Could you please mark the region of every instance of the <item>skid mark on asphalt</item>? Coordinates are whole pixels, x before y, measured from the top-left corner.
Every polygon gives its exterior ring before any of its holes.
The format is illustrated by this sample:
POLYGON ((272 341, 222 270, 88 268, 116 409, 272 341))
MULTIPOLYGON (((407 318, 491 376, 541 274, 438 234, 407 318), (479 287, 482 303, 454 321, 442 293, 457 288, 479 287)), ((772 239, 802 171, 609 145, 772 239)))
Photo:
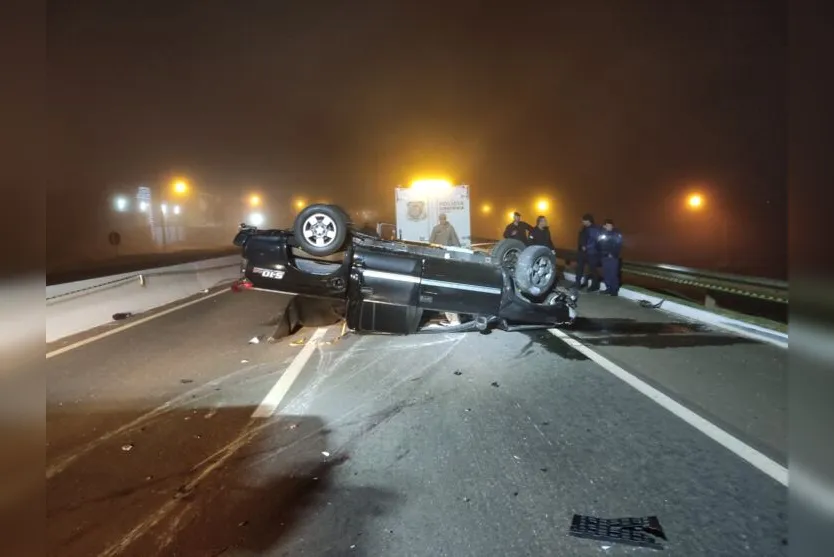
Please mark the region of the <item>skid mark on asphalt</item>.
POLYGON ((384 349, 376 347, 350 349, 344 354, 335 360, 323 377, 317 377, 311 386, 287 405, 287 412, 295 414, 303 414, 309 406, 316 400, 342 388, 353 381, 358 376, 371 370, 382 361, 386 361, 389 365, 390 372, 379 381, 381 387, 384 382, 391 377, 402 374, 408 378, 404 382, 408 382, 444 359, 464 340, 465 336, 455 335, 447 335, 441 340, 409 346, 402 347, 401 349, 445 345, 449 348, 443 351, 440 358, 423 365, 416 369, 407 364, 409 369, 403 370, 396 361, 390 362, 390 351, 387 344, 384 349), (376 356, 369 361, 365 360, 353 362, 351 358, 372 351, 376 356), (328 383, 327 389, 319 390, 326 380, 337 372, 341 372, 339 379, 328 383))
POLYGON ((161 405, 129 422, 86 443, 69 454, 57 459, 55 463, 46 468, 46 480, 50 479, 62 472, 74 462, 106 442, 114 438, 134 431, 178 409, 181 404, 185 402, 192 403, 201 401, 214 395, 214 387, 233 379, 239 375, 251 372, 263 366, 262 363, 242 368, 183 393, 167 401, 161 405))
POLYGON ((320 327, 314 332, 310 339, 292 361, 288 367, 252 414, 252 418, 267 418, 273 415, 295 381, 300 375, 304 367, 309 359, 316 350, 318 342, 324 337, 328 329, 324 327, 320 327))
MULTIPOLYGON (((149 532, 167 518, 170 522, 158 543, 161 551, 175 540, 179 529, 187 513, 195 507, 189 501, 182 498, 190 494, 216 471, 221 468, 264 429, 275 425, 273 420, 267 420, 252 418, 236 438, 191 468, 190 472, 197 474, 177 491, 179 497, 174 498, 158 508, 133 528, 121 539, 100 553, 98 557, 115 557, 149 532), (171 513, 176 511, 176 515, 170 517, 171 513)), ((341 425, 386 398, 390 397, 392 392, 401 386, 409 383, 412 379, 444 361, 465 338, 460 337, 447 339, 448 348, 417 368, 410 367, 407 374, 399 365, 391 366, 389 370, 378 382, 380 387, 376 395, 311 432, 276 450, 252 459, 251 464, 255 465, 279 455, 337 425, 341 425)), ((367 369, 369 365, 361 365, 350 376, 342 379, 339 384, 346 382, 367 369)), ((350 351, 335 361, 340 366, 350 362, 350 351)), ((345 448, 346 443, 333 450, 334 457, 345 448)), ((174 400, 185 398, 181 396, 174 400)), ((384 354, 377 360, 383 359, 384 354)))
MULTIPOLYGON (((159 508, 146 519, 133 528, 130 532, 119 541, 100 553, 98 557, 113 557, 119 554, 163 520, 174 510, 179 506, 183 506, 173 521, 178 524, 191 507, 190 502, 181 499, 190 494, 207 478, 215 471, 220 468, 263 429, 272 424, 262 421, 250 421, 237 437, 210 457, 214 457, 213 461, 207 463, 204 468, 191 480, 179 488, 177 497, 173 498, 159 508)), ((167 538, 173 540, 173 534, 167 538)))

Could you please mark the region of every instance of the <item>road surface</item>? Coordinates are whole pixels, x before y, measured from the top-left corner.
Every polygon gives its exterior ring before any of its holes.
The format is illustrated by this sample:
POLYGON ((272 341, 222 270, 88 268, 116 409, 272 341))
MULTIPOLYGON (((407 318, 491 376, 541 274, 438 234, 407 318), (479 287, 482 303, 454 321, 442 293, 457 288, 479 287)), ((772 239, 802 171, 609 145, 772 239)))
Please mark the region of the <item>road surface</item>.
POLYGON ((584 318, 570 334, 578 348, 546 331, 532 333, 442 334, 401 337, 341 335, 341 325, 305 329, 278 343, 248 344, 251 338, 272 333, 269 322, 287 301, 279 295, 250 292, 221 294, 47 359, 47 448, 48 554, 65 557, 125 556, 449 556, 650 555, 650 549, 567 536, 573 513, 605 517, 657 515, 666 532, 665 555, 762 556, 787 555, 786 487, 598 364, 601 358, 649 384, 782 466, 785 462, 786 351, 678 320, 623 299, 588 294, 581 299, 584 318), (315 344, 291 342, 323 334, 315 344))

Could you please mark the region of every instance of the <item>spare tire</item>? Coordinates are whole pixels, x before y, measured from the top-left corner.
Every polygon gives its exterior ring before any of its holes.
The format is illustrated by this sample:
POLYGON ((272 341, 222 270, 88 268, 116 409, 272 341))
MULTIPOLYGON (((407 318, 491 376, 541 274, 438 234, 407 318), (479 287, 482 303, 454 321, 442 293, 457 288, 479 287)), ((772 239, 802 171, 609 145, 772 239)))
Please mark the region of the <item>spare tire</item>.
POLYGON ((511 272, 515 269, 520 254, 525 250, 526 246, 522 241, 511 238, 500 240, 494 247, 491 253, 491 257, 493 264, 504 268, 511 272))
POLYGON ((549 247, 538 245, 534 245, 524 249, 518 259, 514 272, 514 276, 517 288, 525 295, 534 296, 541 296, 550 290, 557 281, 557 275, 556 258, 549 247))
POLYGON ((294 223, 293 231, 300 248, 305 252, 314 256, 327 256, 338 252, 342 249, 347 237, 348 229, 348 218, 345 212, 336 206, 323 204, 314 204, 303 209, 297 216, 294 223))

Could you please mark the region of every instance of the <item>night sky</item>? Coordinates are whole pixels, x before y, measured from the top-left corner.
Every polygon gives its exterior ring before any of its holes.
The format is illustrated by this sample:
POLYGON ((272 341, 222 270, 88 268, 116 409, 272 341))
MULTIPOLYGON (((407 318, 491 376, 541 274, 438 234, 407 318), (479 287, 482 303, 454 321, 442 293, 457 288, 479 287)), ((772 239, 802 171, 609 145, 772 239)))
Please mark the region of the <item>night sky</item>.
MULTIPOLYGON (((728 221, 739 266, 767 267, 769 274, 783 274, 786 246, 786 9, 784 3, 761 0, 559 2, 393 1, 191 1, 137 2, 103 1, 50 2, 48 26, 51 164, 55 193, 47 203, 51 224, 94 222, 101 193, 115 184, 134 183, 168 172, 183 172, 207 188, 235 190, 252 185, 277 198, 305 191, 391 213, 394 187, 417 175, 440 174, 471 185, 475 202, 489 201, 498 209, 530 206, 527 200, 542 194, 556 201, 550 221, 558 245, 572 248, 582 212, 615 219, 640 258, 698 264, 715 251, 717 225, 728 221), (694 188, 708 196, 704 215, 685 214, 680 197, 694 188)), ((473 234, 492 234, 500 222, 473 222, 473 234)))

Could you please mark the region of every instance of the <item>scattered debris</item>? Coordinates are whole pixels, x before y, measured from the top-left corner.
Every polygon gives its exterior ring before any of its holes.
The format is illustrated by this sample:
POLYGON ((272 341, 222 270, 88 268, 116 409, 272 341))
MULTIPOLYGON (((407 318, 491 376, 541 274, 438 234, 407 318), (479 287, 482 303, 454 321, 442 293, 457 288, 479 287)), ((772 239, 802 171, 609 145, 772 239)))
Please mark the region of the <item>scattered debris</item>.
POLYGON ((290 343, 291 346, 298 346, 302 345, 306 343, 306 338, 302 337, 302 338, 295 340, 290 343))
POLYGON ((466 497, 464 497, 463 500, 465 502, 470 502, 470 498, 466 497))
POLYGON ((244 364, 249 363, 249 360, 245 359, 242 359, 240 363, 244 364))
POLYGON ((550 423, 551 422, 545 421, 540 424, 543 426, 548 426, 550 423))
POLYGON ((462 372, 460 370, 456 370, 453 372, 455 376, 456 374, 457 376, 462 375, 462 372))
POLYGON ((522 460, 519 458, 521 457, 516 456, 518 455, 513 455, 513 458, 518 461, 522 460))
POLYGON ((257 336, 256 336, 249 340, 249 344, 259 344, 261 340, 261 335, 257 336))
POLYGON ((112 318, 114 319, 112 320, 123 320, 128 318, 132 316, 134 314, 131 312, 120 312, 113 314, 112 318))
POLYGON ((237 525, 240 527, 246 526, 248 525, 248 521, 246 520, 242 521, 237 525))
POLYGON ((471 408, 466 408, 465 411, 467 412, 471 412, 471 408))
POLYGON ((297 423, 293 423, 289 425, 289 429, 291 429, 292 430, 297 428, 298 426, 298 424, 297 423))
POLYGON ((491 386, 496 387, 496 388, 499 387, 499 383, 495 381, 491 383, 491 386))
POLYGON ((331 454, 327 451, 322 451, 322 453, 321 454, 326 457, 329 457, 330 455, 331 454))
POLYGON ((355 543, 354 545, 352 545, 351 544, 350 549, 355 549, 356 547, 355 543))
POLYGON ((514 497, 516 497, 520 494, 519 493, 518 491, 514 491, 513 494, 514 497))
POLYGON ((660 308, 663 303, 666 299, 662 299, 654 305, 651 301, 644 299, 637 301, 641 307, 649 309, 655 309, 660 308))
POLYGON ((208 293, 210 289, 206 288, 202 290, 201 289, 201 293, 208 293))
POLYGON ((574 514, 572 520, 568 535, 576 537, 608 542, 612 542, 663 550, 663 545, 658 542, 656 538, 667 540, 666 536, 656 516, 641 517, 637 518, 633 517, 614 519, 605 519, 596 517, 574 514))
POLYGON ((149 481, 153 479, 153 476, 151 475, 149 475, 144 478, 146 479, 144 480, 149 481))
POLYGON ((549 468, 543 467, 539 469, 541 470, 539 471, 543 472, 547 472, 549 468))
POLYGON ((191 379, 182 379, 179 381, 183 384, 186 384, 193 383, 193 380, 191 379))
POLYGON ((123 451, 127 452, 132 450, 134 446, 132 443, 130 444, 126 444, 121 447, 122 451, 123 451))

